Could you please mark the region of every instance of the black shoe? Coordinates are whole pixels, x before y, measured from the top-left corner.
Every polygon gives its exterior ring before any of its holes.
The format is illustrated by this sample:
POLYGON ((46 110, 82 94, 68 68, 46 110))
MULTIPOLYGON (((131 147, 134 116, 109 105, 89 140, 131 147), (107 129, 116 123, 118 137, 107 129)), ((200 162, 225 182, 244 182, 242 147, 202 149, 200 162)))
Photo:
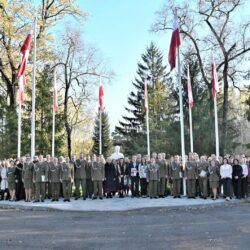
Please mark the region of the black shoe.
POLYGON ((208 198, 206 197, 202 198, 205 200, 208 198))
POLYGON ((66 199, 62 200, 65 202, 68 200, 66 199))
POLYGON ((35 200, 34 203, 40 202, 39 201, 39 200, 35 200))
POLYGON ((181 198, 181 196, 177 196, 177 198, 181 198))
POLYGON ((41 200, 41 202, 44 202, 44 200, 41 200))
POLYGON ((78 200, 78 197, 75 197, 75 200, 78 200))
POLYGON ((86 200, 86 197, 83 197, 83 200, 86 200))
POLYGON ((176 196, 173 197, 174 199, 178 197, 176 196))
POLYGON ((102 198, 104 197, 99 197, 100 200, 104 199, 102 198))
POLYGON ((67 199, 68 202, 71 202, 70 199, 67 199))
POLYGON ((56 199, 52 199, 51 202, 54 202, 55 200, 56 199))

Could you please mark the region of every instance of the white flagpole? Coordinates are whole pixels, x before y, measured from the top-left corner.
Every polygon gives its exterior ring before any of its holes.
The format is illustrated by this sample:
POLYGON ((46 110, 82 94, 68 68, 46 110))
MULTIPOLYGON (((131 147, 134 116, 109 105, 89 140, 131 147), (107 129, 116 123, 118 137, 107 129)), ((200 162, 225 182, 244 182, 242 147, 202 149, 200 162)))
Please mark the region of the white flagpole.
POLYGON ((192 120, 192 110, 189 106, 189 116, 190 130, 190 149, 193 154, 193 135, 192 120))
MULTIPOLYGON (((103 154, 102 153, 102 111, 100 106, 99 108, 99 155, 103 154)), ((101 75, 100 77, 100 86, 101 84, 101 75)))
POLYGON ((36 77, 36 32, 37 18, 37 14, 36 14, 34 22, 34 33, 33 31, 34 37, 34 42, 33 59, 33 67, 32 84, 32 108, 31 125, 31 159, 33 159, 35 155, 35 95, 36 77))
MULTIPOLYGON (((185 152, 184 135, 184 129, 183 112, 183 101, 182 94, 181 77, 181 69, 180 60, 180 56, 179 47, 178 49, 178 76, 179 92, 179 96, 180 114, 180 118, 181 136, 181 147, 182 161, 183 169, 185 169, 185 152)), ((183 179, 183 193, 185 197, 186 195, 186 181, 184 177, 183 179)))
MULTIPOLYGON (((147 96, 145 96, 145 100, 146 104, 145 107, 146 105, 146 120, 147 136, 147 153, 150 158, 150 144, 149 129, 149 115, 148 100, 148 93, 147 91, 147 96)), ((145 81, 145 85, 147 84, 145 81)))
MULTIPOLYGON (((19 97, 19 101, 18 116, 18 146, 17 153, 17 157, 20 158, 21 154, 21 128, 22 124, 21 126, 22 113, 21 102, 19 97)), ((20 92, 20 87, 19 90, 20 92)), ((19 80, 20 82, 20 79, 19 80)), ((20 96, 20 93, 19 94, 20 96)))
MULTIPOLYGON (((22 124, 21 126, 22 113, 20 93, 20 80, 21 80, 19 77, 19 99, 18 114, 18 144, 17 153, 17 157, 20 158, 21 154, 21 128, 22 124)), ((21 58, 21 63, 22 61, 22 56, 21 58)), ((22 75, 21 77, 23 77, 22 75)))
POLYGON ((54 70, 54 76, 53 91, 53 114, 52 129, 52 157, 54 157, 55 147, 55 111, 54 106, 55 108, 55 102, 54 93, 56 86, 56 70, 54 70))
POLYGON ((218 125, 218 120, 217 105, 217 97, 215 94, 214 99, 214 108, 215 124, 215 131, 216 147, 216 157, 218 161, 219 158, 219 140, 218 125))

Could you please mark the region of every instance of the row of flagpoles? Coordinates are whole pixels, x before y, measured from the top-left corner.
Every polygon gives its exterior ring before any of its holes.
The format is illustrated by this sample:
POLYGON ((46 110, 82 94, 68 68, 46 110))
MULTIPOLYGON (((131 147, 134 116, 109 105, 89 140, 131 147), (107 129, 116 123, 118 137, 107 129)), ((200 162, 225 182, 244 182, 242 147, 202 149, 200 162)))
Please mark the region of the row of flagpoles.
MULTIPOLYGON (((185 153, 184 130, 183 107, 182 93, 181 74, 180 54, 179 50, 181 43, 180 34, 177 17, 175 16, 173 24, 173 31, 171 39, 170 47, 169 52, 168 59, 170 66, 171 72, 176 66, 176 56, 178 61, 178 65, 177 78, 179 90, 179 96, 180 116, 181 138, 181 149, 182 163, 185 167, 185 153)), ((212 64, 212 92, 214 103, 215 130, 216 152, 216 156, 218 160, 219 154, 219 142, 218 125, 217 104, 217 100, 216 95, 219 89, 218 86, 218 81, 215 63, 213 57, 212 64)), ((189 68, 188 66, 187 73, 187 86, 189 105, 189 114, 190 136, 190 152, 194 152, 193 139, 192 116, 193 99, 191 82, 189 68)), ((148 97, 147 84, 145 80, 144 91, 145 102, 146 114, 147 140, 148 155, 150 155, 149 127, 148 114, 148 97)))
MULTIPOLYGON (((183 166, 185 166, 185 153, 184 130, 183 107, 182 93, 180 57, 179 48, 181 44, 180 34, 178 25, 177 16, 174 20, 173 31, 170 46, 168 59, 171 67, 171 72, 176 66, 176 55, 178 60, 178 67, 177 78, 179 89, 180 116, 181 138, 181 153, 183 161, 183 166)), ((18 121, 18 152, 17 156, 20 157, 21 151, 21 128, 22 106, 24 102, 24 91, 26 83, 25 73, 32 41, 32 31, 26 38, 21 48, 22 59, 19 71, 17 77, 19 81, 19 98, 18 121)), ((31 157, 33 158, 35 154, 35 88, 36 58, 36 19, 35 17, 33 35, 34 33, 33 64, 32 87, 32 113, 31 140, 31 157)), ((213 59, 212 68, 212 93, 214 101, 215 130, 216 146, 216 156, 219 157, 219 144, 218 127, 217 104, 216 94, 218 91, 218 82, 215 64, 213 59)), ((190 134, 190 151, 193 152, 193 142, 192 119, 193 98, 192 93, 192 89, 189 68, 188 66, 187 75, 187 87, 189 103, 189 112, 190 134)), ((53 114, 52 137, 52 157, 54 156, 55 150, 55 114, 58 109, 56 75, 56 70, 54 70, 53 93, 53 114)), ((102 82, 100 76, 99 95, 99 154, 102 155, 102 123, 103 101, 104 91, 102 82)), ((144 91, 146 115, 147 145, 147 154, 150 155, 150 145, 149 122, 148 93, 147 84, 145 80, 144 87, 144 91)))

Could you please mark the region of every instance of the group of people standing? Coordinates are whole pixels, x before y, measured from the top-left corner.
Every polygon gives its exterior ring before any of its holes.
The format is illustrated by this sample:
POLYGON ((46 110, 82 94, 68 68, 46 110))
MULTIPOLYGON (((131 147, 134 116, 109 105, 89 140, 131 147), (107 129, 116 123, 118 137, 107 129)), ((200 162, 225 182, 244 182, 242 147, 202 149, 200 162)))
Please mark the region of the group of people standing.
POLYGON ((103 156, 92 155, 92 157, 81 154, 78 159, 74 154, 71 158, 67 157, 52 158, 48 154, 45 159, 42 155, 35 156, 33 160, 28 156, 19 158, 19 160, 7 159, 0 161, 1 190, 0 199, 8 199, 11 201, 24 199, 27 202, 43 202, 47 197, 53 202, 59 201, 62 196, 65 202, 70 202, 72 195, 76 200, 81 199, 86 200, 87 198, 96 199, 111 198, 117 195, 120 199, 126 196, 136 197, 163 198, 171 194, 175 198, 180 198, 186 188, 188 198, 196 198, 198 195, 206 200, 208 196, 215 200, 220 194, 227 200, 233 197, 239 199, 248 197, 250 186, 250 168, 249 159, 244 154, 232 156, 227 155, 223 158, 216 159, 215 155, 208 156, 204 155, 200 157, 195 153, 191 153, 187 156, 184 163, 179 155, 176 155, 166 159, 165 153, 153 153, 152 156, 138 154, 134 155, 130 159, 126 157, 115 158, 109 157, 105 160, 103 156))

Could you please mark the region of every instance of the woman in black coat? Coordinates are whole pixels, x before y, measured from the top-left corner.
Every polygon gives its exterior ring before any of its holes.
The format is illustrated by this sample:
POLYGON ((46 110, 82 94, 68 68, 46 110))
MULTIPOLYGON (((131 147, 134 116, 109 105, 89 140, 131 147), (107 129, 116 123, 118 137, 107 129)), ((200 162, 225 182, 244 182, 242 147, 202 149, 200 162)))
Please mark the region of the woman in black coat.
POLYGON ((107 158, 107 161, 105 165, 105 193, 107 193, 107 198, 112 198, 112 193, 116 191, 116 172, 114 164, 112 162, 111 158, 107 158))
POLYGON ((233 168, 232 178, 233 180, 233 185, 234 195, 235 195, 237 199, 241 199, 242 198, 241 185, 241 179, 243 175, 243 171, 241 166, 239 165, 239 161, 236 159, 234 159, 232 168, 233 168))

